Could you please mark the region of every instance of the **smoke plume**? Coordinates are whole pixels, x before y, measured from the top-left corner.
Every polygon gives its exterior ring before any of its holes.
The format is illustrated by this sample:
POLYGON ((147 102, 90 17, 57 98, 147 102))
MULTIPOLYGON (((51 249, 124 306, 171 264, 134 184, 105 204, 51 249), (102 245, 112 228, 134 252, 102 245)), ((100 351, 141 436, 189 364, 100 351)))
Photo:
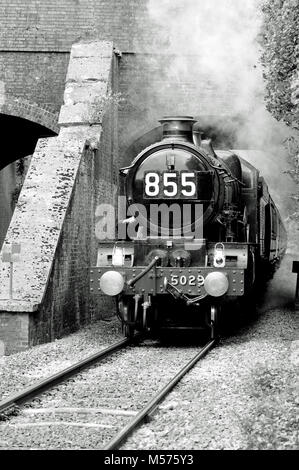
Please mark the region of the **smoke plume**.
POLYGON ((226 97, 230 95, 230 111, 237 115, 254 109, 255 99, 256 94, 261 92, 262 79, 260 70, 258 66, 259 55, 257 39, 260 28, 261 20, 256 0, 192 0, 149 0, 148 9, 150 17, 157 27, 157 40, 160 44, 160 50, 176 56, 169 71, 170 76, 178 76, 183 83, 197 74, 209 77, 210 84, 215 88, 218 96, 226 97), (188 56, 192 56, 191 67, 188 56))

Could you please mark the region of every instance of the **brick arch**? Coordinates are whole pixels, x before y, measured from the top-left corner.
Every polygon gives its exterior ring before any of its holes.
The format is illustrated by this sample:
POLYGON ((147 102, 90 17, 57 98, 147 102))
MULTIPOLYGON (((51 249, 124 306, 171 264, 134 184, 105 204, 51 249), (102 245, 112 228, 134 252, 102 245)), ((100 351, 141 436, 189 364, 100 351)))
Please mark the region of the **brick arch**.
POLYGON ((41 125, 58 134, 59 133, 58 118, 58 112, 55 113, 50 111, 34 102, 32 102, 24 98, 18 98, 11 95, 6 94, 2 103, 1 102, 1 96, 0 99, 0 113, 13 116, 22 118, 33 122, 41 125))

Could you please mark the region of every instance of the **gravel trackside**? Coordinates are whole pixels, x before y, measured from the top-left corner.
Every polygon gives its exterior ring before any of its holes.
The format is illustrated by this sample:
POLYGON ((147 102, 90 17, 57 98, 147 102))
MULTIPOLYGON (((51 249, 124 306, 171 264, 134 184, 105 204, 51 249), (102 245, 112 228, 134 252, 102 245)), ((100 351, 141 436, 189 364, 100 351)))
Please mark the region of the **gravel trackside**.
POLYGON ((153 416, 151 422, 143 426, 123 445, 122 449, 236 449, 283 450, 298 449, 298 407, 299 403, 298 390, 299 343, 298 336, 298 314, 288 309, 274 309, 263 313, 257 321, 239 332, 236 336, 222 340, 219 346, 208 354, 205 359, 198 363, 165 400, 153 416))
POLYGON ((38 397, 21 409, 20 413, 0 423, 0 441, 3 448, 9 448, 70 449, 101 449, 106 442, 113 437, 118 430, 125 425, 128 419, 128 413, 134 414, 138 412, 156 392, 161 387, 177 373, 179 369, 195 355, 197 347, 187 347, 174 350, 171 346, 162 346, 153 341, 148 340, 138 346, 130 346, 97 365, 73 377, 67 382, 60 384, 38 397))
MULTIPOLYGON (((297 373, 299 361, 298 316, 290 307, 282 306, 265 311, 251 324, 239 330, 232 336, 222 339, 220 344, 196 365, 164 401, 148 423, 143 425, 123 444, 122 449, 298 449, 298 380, 297 373)), ((121 419, 125 423, 131 411, 136 411, 188 360, 196 353, 196 347, 160 347, 157 343, 149 341, 137 351, 130 347, 125 360, 121 360, 122 353, 117 353, 117 360, 107 360, 102 366, 85 371, 67 383, 59 385, 23 408, 20 414, 0 423, 0 448, 5 449, 101 448, 103 442, 94 437, 103 431, 107 439, 116 431, 121 419), (112 408, 121 416, 110 415, 104 414, 112 408), (126 369, 128 365, 131 372, 128 376, 126 369)), ((116 319, 109 322, 100 321, 72 335, 18 354, 0 358, 0 394, 2 398, 70 365, 122 338, 119 324, 116 319)))
POLYGON ((43 344, 22 352, 9 356, 4 356, 0 357, 0 400, 17 391, 66 368, 80 360, 98 351, 123 338, 120 323, 116 318, 110 321, 98 321, 73 334, 50 343, 43 344))

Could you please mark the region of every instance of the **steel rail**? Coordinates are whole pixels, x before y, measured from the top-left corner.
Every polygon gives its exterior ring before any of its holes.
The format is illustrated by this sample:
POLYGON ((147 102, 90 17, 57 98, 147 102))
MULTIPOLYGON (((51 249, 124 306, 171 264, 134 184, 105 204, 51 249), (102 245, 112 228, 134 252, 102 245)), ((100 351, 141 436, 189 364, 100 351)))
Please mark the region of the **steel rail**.
POLYGON ((218 339, 213 339, 206 344, 166 385, 155 395, 141 411, 137 413, 127 425, 121 429, 117 435, 108 442, 102 450, 113 450, 117 448, 146 418, 149 415, 153 412, 158 405, 163 399, 191 369, 212 347, 217 343, 218 339))
POLYGON ((0 414, 4 413, 13 407, 28 401, 43 392, 64 381, 97 362, 106 358, 113 353, 141 339, 142 335, 136 335, 132 338, 125 338, 115 343, 110 346, 91 355, 63 370, 46 378, 41 380, 26 388, 9 396, 0 402, 0 414))

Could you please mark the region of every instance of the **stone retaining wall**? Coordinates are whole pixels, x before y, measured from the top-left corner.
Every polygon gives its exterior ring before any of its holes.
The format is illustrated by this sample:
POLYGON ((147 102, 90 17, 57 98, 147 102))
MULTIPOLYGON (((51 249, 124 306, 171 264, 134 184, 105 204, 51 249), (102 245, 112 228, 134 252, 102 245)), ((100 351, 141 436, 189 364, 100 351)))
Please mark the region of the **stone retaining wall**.
POLYGON ((7 355, 38 343, 52 340, 75 329, 101 314, 98 309, 88 308, 88 269, 95 261, 97 241, 94 234, 94 216, 96 205, 101 202, 111 202, 116 192, 117 145, 115 145, 117 121, 115 104, 111 98, 117 87, 116 60, 111 42, 94 41, 74 44, 71 51, 63 105, 59 117, 60 131, 58 136, 39 140, 35 151, 8 230, 2 250, 7 250, 12 243, 21 243, 20 261, 13 264, 13 300, 8 300, 9 288, 10 264, 0 261, 0 329, 1 351, 7 355))

